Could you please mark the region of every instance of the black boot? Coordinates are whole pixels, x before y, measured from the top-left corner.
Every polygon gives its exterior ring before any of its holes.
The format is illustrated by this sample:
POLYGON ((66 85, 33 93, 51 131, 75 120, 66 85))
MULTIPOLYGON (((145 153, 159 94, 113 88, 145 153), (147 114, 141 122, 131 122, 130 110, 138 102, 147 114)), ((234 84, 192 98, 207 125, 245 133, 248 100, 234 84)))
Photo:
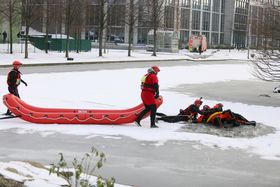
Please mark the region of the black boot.
POLYGON ((256 121, 249 121, 249 124, 253 126, 256 126, 256 121))
POLYGON ((141 121, 144 116, 145 115, 150 111, 146 109, 142 111, 139 115, 135 121, 135 124, 140 127, 141 127, 140 121, 141 121))
POLYGON ((136 120, 135 123, 137 126, 141 127, 140 121, 136 120))
POLYGON ((158 126, 154 124, 153 124, 149 127, 154 128, 158 128, 158 126))
POLYGON ((4 114, 10 116, 12 115, 12 114, 10 110, 8 109, 6 113, 4 114))

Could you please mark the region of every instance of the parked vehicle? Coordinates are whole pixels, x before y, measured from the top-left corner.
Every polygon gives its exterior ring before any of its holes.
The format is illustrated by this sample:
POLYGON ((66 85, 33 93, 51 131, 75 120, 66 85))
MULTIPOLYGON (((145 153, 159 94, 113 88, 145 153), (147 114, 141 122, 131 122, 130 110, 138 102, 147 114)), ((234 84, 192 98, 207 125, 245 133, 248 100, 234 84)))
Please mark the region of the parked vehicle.
POLYGON ((199 53, 203 52, 207 50, 207 40, 205 36, 203 35, 198 36, 194 35, 191 35, 189 38, 189 43, 188 48, 190 52, 199 52, 199 53))

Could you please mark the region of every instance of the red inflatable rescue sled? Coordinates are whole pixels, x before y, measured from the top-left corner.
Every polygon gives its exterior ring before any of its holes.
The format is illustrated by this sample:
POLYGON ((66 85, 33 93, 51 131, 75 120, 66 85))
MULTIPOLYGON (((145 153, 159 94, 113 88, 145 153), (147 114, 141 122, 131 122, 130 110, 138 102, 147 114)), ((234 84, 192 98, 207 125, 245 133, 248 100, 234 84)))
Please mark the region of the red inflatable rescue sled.
MULTIPOLYGON (((17 97, 12 94, 8 94, 3 96, 3 102, 9 109, 15 115, 26 121, 33 123, 46 124, 107 124, 114 125, 130 123, 134 122, 141 111, 143 111, 145 107, 144 107, 143 103, 136 106, 128 109, 114 110, 90 109, 73 109, 51 108, 41 108, 29 105, 17 97)), ((157 108, 162 104, 163 100, 161 96, 157 99, 156 104, 157 108)))

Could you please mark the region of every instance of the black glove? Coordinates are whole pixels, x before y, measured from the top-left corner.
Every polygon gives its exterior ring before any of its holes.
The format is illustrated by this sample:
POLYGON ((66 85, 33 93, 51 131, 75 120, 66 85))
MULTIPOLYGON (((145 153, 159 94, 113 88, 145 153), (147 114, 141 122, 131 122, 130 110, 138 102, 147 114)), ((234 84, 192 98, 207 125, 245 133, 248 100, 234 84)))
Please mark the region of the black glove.
POLYGON ((156 93, 155 96, 156 99, 159 98, 159 93, 156 93))
POLYGON ((184 110, 182 109, 180 109, 179 112, 180 115, 183 115, 184 114, 184 110))
POLYGON ((26 86, 27 86, 27 83, 25 81, 21 80, 22 83, 26 86))

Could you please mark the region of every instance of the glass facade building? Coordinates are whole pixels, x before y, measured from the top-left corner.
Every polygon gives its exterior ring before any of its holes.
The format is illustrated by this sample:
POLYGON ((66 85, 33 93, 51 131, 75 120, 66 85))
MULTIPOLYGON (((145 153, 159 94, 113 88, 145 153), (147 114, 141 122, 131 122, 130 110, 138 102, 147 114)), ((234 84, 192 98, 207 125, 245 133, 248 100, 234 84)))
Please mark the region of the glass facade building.
MULTIPOLYGON (((162 15, 161 25, 160 29, 164 30, 175 31, 179 34, 180 44, 187 44, 188 40, 191 35, 205 35, 210 46, 217 46, 221 45, 232 46, 238 48, 242 48, 248 46, 248 37, 249 31, 248 26, 250 23, 250 40, 252 45, 257 46, 261 41, 261 35, 259 31, 263 25, 265 12, 264 4, 274 4, 280 6, 280 0, 158 0, 163 2, 163 6, 160 10, 162 15), (251 6, 248 5, 251 1, 251 6)), ((128 27, 126 20, 129 0, 111 0, 106 6, 107 15, 106 24, 106 32, 107 36, 117 36, 123 39, 124 42, 128 42, 128 27)), ((133 34, 133 43, 141 45, 147 43, 147 34, 152 28, 150 19, 151 15, 151 7, 147 4, 147 0, 134 0, 137 6, 135 10, 138 14, 133 34)), ((100 8, 100 0, 86 0, 87 4, 84 13, 85 22, 83 32, 83 38, 95 39, 98 38, 100 17, 99 12, 100 8)), ((65 0, 52 1, 52 12, 53 20, 49 23, 50 31, 57 33, 65 31, 64 23, 61 23, 64 19, 62 12, 58 10, 63 7, 65 0)), ((44 31, 43 21, 41 19, 40 23, 34 25, 35 29, 39 31, 44 31)), ((38 18, 43 19, 45 13, 43 13, 45 9, 41 9, 39 13, 38 18)))

